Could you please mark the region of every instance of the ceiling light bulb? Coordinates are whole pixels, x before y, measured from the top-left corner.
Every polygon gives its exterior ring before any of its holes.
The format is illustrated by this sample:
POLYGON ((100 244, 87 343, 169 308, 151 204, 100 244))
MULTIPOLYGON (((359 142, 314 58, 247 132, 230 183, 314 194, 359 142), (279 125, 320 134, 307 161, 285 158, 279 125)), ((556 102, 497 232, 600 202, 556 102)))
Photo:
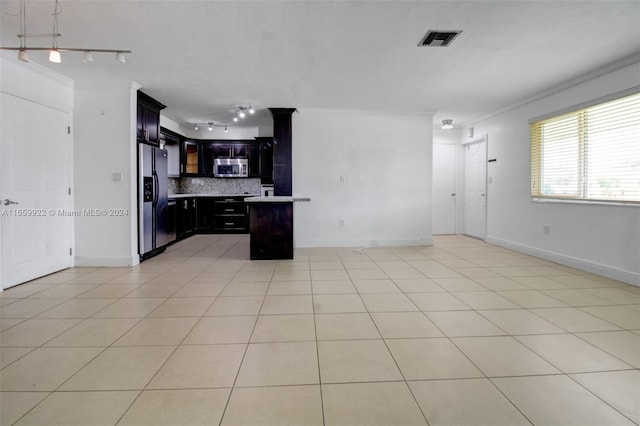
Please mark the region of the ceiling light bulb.
POLYGON ((236 116, 234 116, 233 119, 234 122, 237 122, 238 121, 238 117, 236 116))
POLYGON ((20 50, 19 52, 18 59, 24 62, 29 62, 29 58, 28 53, 26 50, 20 50))
POLYGON ((254 114, 255 112, 254 108, 251 106, 250 106, 248 111, 250 114, 254 114))
POLYGON ((56 49, 52 49, 51 51, 50 49, 49 60, 50 62, 55 63, 61 63, 61 56, 60 51, 56 49))
POLYGON ((241 118, 245 118, 246 114, 245 114, 244 110, 240 110, 238 113, 238 116, 241 118))
POLYGON ((444 119, 446 120, 442 120, 442 126, 441 128, 446 130, 451 129, 453 129, 453 120, 451 119, 444 119))
POLYGON ((124 64, 126 63, 126 59, 124 53, 122 52, 118 52, 116 53, 115 62, 119 64, 124 64))
POLYGON ((228 132, 228 129, 226 125, 224 128, 225 133, 226 132, 228 132))
POLYGON ((90 51, 85 51, 84 54, 82 61, 85 63, 92 63, 93 61, 93 53, 90 51))
POLYGON ((198 130, 199 128, 197 124, 194 126, 194 130, 198 130))
POLYGON ((211 125, 209 125, 208 130, 211 131, 213 130, 213 126, 211 125))

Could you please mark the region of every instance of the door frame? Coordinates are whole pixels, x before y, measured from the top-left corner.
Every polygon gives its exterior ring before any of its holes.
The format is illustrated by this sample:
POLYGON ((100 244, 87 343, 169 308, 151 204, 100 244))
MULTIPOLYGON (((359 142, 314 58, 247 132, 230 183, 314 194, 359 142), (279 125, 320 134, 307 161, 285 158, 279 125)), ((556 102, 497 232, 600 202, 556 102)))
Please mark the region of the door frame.
POLYGON ((460 145, 459 165, 460 175, 460 191, 457 193, 462 196, 458 198, 459 216, 458 229, 462 231, 458 234, 469 236, 473 238, 478 238, 465 233, 466 201, 466 181, 465 152, 468 145, 485 142, 485 174, 484 178, 485 182, 485 204, 484 213, 485 219, 484 234, 481 240, 486 240, 488 233, 488 206, 489 200, 488 169, 487 164, 489 153, 489 134, 484 134, 483 136, 467 141, 463 141, 460 145))
MULTIPOLYGON (((453 161, 454 171, 453 171, 455 183, 454 184, 454 221, 453 225, 454 229, 452 234, 441 234, 433 233, 433 228, 432 231, 433 235, 459 235, 461 230, 459 218, 460 214, 460 200, 459 196, 461 188, 460 175, 461 177, 460 164, 460 144, 433 144, 434 158, 435 161, 435 146, 449 146, 453 148, 455 157, 453 161)), ((432 221, 433 219, 433 213, 432 215, 432 221)), ((433 190, 432 195, 433 197, 433 190)))

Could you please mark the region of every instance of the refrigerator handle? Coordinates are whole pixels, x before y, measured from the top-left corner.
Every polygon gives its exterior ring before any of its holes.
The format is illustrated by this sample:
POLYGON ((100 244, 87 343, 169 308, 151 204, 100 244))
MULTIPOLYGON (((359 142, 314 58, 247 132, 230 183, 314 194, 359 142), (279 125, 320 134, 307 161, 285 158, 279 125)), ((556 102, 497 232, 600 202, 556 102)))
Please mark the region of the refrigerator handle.
POLYGON ((153 178, 154 188, 153 203, 157 203, 158 202, 159 194, 159 184, 157 172, 153 171, 153 178))

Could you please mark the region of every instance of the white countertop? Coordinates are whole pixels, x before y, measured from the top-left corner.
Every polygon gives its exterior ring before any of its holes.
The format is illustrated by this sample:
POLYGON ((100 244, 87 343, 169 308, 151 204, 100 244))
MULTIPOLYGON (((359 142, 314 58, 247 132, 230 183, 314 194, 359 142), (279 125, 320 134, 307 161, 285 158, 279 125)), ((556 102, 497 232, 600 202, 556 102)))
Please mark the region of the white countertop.
POLYGON ((308 197, 296 196, 271 196, 267 197, 263 196, 257 196, 253 197, 248 197, 244 199, 245 202, 252 203, 278 203, 301 202, 308 202, 312 200, 308 197))

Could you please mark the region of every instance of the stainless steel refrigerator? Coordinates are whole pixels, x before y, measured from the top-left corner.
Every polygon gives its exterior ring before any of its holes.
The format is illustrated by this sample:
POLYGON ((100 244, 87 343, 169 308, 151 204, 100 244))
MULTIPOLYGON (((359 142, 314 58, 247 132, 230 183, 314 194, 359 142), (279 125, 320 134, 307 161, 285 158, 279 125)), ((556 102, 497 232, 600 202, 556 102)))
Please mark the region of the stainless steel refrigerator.
POLYGON ((164 247, 170 242, 170 235, 168 219, 168 188, 167 151, 144 144, 139 144, 139 191, 138 195, 139 203, 139 253, 142 260, 164 251, 164 247))

